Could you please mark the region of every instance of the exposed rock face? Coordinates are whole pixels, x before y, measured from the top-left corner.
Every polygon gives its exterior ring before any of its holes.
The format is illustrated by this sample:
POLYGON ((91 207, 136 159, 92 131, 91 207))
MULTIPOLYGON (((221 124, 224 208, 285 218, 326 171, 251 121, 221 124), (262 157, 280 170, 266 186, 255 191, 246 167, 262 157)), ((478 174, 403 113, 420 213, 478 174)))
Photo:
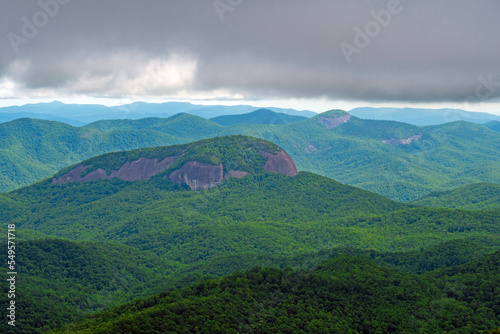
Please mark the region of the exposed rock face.
POLYGON ((118 171, 113 171, 109 177, 117 177, 127 181, 140 180, 146 180, 158 173, 171 166, 178 157, 168 157, 164 159, 159 163, 157 158, 153 159, 141 158, 139 160, 125 163, 118 171))
POLYGON ((104 169, 100 168, 82 177, 81 178, 81 173, 90 166, 88 165, 80 165, 75 168, 66 174, 58 178, 54 178, 52 181, 53 184, 60 184, 72 182, 88 182, 103 179, 109 179, 115 177, 128 181, 142 180, 146 180, 169 167, 170 167, 177 158, 176 155, 172 157, 168 157, 159 162, 157 158, 152 159, 146 158, 141 158, 135 161, 127 162, 118 170, 114 170, 108 176, 104 169))
MULTIPOLYGON (((137 160, 124 163, 118 170, 107 171, 103 168, 98 168, 82 177, 82 173, 96 164, 94 163, 81 164, 60 177, 51 179, 53 184, 61 184, 73 182, 87 182, 106 179, 110 179, 116 177, 125 181, 148 180, 153 176, 165 170, 169 171, 164 177, 177 184, 186 184, 193 190, 202 190, 211 188, 221 183, 228 178, 242 178, 249 174, 247 171, 233 169, 225 172, 222 163, 218 165, 214 165, 192 160, 182 160, 181 167, 175 170, 169 169, 182 155, 167 157, 161 161, 157 158, 152 159, 143 157, 137 160)), ((285 151, 281 150, 274 154, 261 150, 257 151, 268 160, 263 166, 254 165, 256 172, 260 169, 265 171, 283 174, 289 176, 294 176, 298 174, 297 169, 293 160, 285 151)))
POLYGON ((402 145, 408 145, 412 142, 414 141, 418 141, 422 136, 421 132, 420 134, 412 136, 412 137, 405 139, 398 139, 390 138, 392 139, 383 140, 381 141, 385 144, 389 144, 393 146, 402 145))
POLYGON ((217 166, 202 163, 195 161, 185 163, 180 169, 174 171, 169 175, 169 179, 173 182, 180 184, 184 183, 194 190, 202 190, 211 188, 222 182, 224 178, 223 173, 223 165, 221 164, 217 166))
POLYGON ((328 129, 331 129, 339 126, 342 124, 349 122, 351 118, 351 115, 344 115, 346 116, 341 116, 334 118, 320 117, 318 118, 318 122, 319 122, 326 125, 328 129))
MULTIPOLYGON (((230 170, 224 176, 223 165, 221 164, 216 166, 195 161, 185 163, 181 168, 170 173, 169 178, 172 182, 179 184, 187 184, 192 190, 202 190, 211 188, 223 182, 223 180, 232 177, 241 178, 247 175, 248 172, 236 170, 230 170)), ((259 152, 268 159, 267 163, 262 167, 265 171, 285 174, 289 176, 294 176, 298 174, 295 164, 291 158, 286 152, 281 150, 277 154, 273 154, 263 151, 259 152)))
POLYGON ((241 178, 247 175, 248 173, 249 172, 235 170, 231 170, 223 177, 227 178, 230 177, 241 178))
POLYGON ((318 150, 318 148, 311 144, 312 145, 308 145, 306 149, 305 148, 306 153, 310 153, 314 152, 318 150))
POLYGON ((292 158, 284 151, 280 150, 276 155, 263 151, 259 152, 264 156, 268 158, 267 162, 264 166, 264 170, 270 172, 281 173, 291 177, 298 175, 298 172, 295 164, 292 158))

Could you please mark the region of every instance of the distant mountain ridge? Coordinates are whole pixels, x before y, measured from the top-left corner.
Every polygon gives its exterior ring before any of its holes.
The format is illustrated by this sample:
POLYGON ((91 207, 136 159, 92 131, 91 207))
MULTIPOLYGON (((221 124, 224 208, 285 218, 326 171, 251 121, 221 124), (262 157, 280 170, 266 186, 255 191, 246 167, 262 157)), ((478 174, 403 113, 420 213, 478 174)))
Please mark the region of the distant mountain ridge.
POLYGON ((299 122, 307 119, 307 117, 299 116, 288 115, 283 113, 278 113, 268 109, 259 109, 255 111, 247 114, 238 115, 234 115, 220 116, 212 118, 210 120, 221 125, 230 126, 240 124, 264 124, 283 125, 291 123, 299 122))
MULTIPOLYGON (((66 104, 56 101, 49 103, 27 104, 28 105, 6 107, 0 108, 0 122, 5 122, 24 117, 28 117, 61 121, 74 126, 79 126, 105 119, 139 119, 151 117, 169 117, 179 113, 187 113, 209 119, 218 116, 243 114, 252 112, 260 108, 247 105, 228 106, 222 105, 197 105, 186 102, 176 102, 154 103, 136 102, 119 106, 108 107, 103 105, 87 104, 66 104)), ((293 109, 268 107, 268 109, 278 113, 297 116, 310 117, 317 113, 305 110, 300 111, 293 109)))
POLYGON ((174 333, 197 333, 202 328, 208 333, 416 333, 464 332, 478 333, 488 329, 495 329, 499 324, 495 290, 496 282, 495 277, 499 276, 500 253, 498 252, 461 266, 453 268, 444 268, 428 275, 411 275, 380 266, 362 257, 343 255, 324 261, 310 271, 286 269, 256 268, 245 272, 238 272, 226 278, 201 282, 185 289, 165 292, 126 304, 56 331, 54 333, 116 333, 131 327, 136 334, 167 331, 174 333), (458 293, 448 292, 450 286, 460 286, 458 293))
POLYGON ((407 108, 383 108, 361 107, 359 108, 355 108, 349 111, 350 114, 364 119, 381 120, 388 120, 408 123, 420 126, 431 125, 438 125, 458 121, 464 121, 482 124, 492 121, 500 121, 500 116, 482 112, 470 112, 459 109, 429 109, 407 108))

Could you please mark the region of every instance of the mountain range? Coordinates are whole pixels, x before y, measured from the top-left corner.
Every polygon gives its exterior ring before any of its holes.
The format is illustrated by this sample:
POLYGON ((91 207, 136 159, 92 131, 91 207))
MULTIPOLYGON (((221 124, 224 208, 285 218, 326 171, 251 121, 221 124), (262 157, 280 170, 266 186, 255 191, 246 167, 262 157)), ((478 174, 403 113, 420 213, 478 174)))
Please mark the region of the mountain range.
MULTIPOLYGON (((239 134, 248 135, 272 141, 287 151, 294 160, 299 170, 312 172, 332 178, 344 183, 360 187, 399 201, 411 201, 435 191, 442 191, 469 184, 485 182, 500 183, 500 133, 482 125, 459 121, 442 125, 421 127, 400 122, 366 120, 355 117, 343 111, 334 110, 300 121, 283 125, 277 124, 240 124, 224 126, 198 116, 187 114, 178 114, 168 118, 148 118, 136 120, 103 120, 80 127, 74 127, 58 122, 27 119, 22 119, 0 124, 0 138, 1 172, 0 189, 6 191, 29 184, 41 178, 47 177, 64 167, 102 153, 147 147, 185 143, 212 137, 239 134)), ((273 117, 281 116, 266 112, 273 117)))
MULTIPOLYGON (((0 123, 26 117, 40 119, 60 121, 74 126, 78 126, 105 119, 136 119, 152 117, 169 117, 179 113, 187 113, 206 118, 213 118, 218 116, 243 114, 255 111, 258 108, 247 105, 230 106, 218 105, 197 105, 185 102, 148 103, 142 102, 136 102, 119 106, 108 106, 92 104, 66 104, 56 101, 48 103, 29 104, 20 106, 13 106, 0 108, 0 123)), ((316 114, 312 111, 270 107, 269 109, 276 112, 291 115, 306 117, 310 117, 316 114)))
MULTIPOLYGON (((0 108, 0 123, 22 118, 32 118, 59 121, 75 126, 79 126, 105 119, 136 119, 152 117, 169 117, 179 113, 187 113, 209 119, 221 116, 231 116, 251 113, 259 108, 247 105, 230 106, 218 105, 198 105, 185 102, 175 102, 157 103, 135 102, 118 106, 109 106, 90 104, 66 104, 55 101, 48 103, 40 103, 6 107, 0 108)), ((359 107, 348 111, 352 115, 363 119, 397 121, 420 126, 443 124, 456 121, 464 121, 481 124, 500 121, 500 116, 482 112, 470 112, 459 109, 428 109, 406 108, 385 108, 359 107)), ((292 116, 311 117, 318 114, 313 111, 271 107, 265 109, 292 116)))
MULTIPOLYGON (((384 332, 392 322, 394 331, 407 330, 405 323, 416 312, 425 312, 417 317, 415 328, 432 332, 437 328, 462 329, 493 329, 499 326, 496 294, 489 288, 496 284, 499 243, 500 210, 474 211, 422 207, 396 202, 379 195, 310 173, 297 171, 294 161, 282 148, 271 142, 248 136, 235 135, 208 139, 186 144, 107 153, 72 165, 33 185, 0 195, 0 225, 15 224, 18 236, 19 274, 26 283, 19 286, 19 329, 32 333, 56 328, 139 297, 149 298, 115 308, 63 331, 120 332, 160 311, 163 326, 175 332, 178 325, 195 332, 199 317, 205 317, 203 302, 224 298, 238 302, 227 306, 234 310, 245 310, 239 290, 226 290, 225 286, 240 283, 253 306, 266 305, 261 312, 235 315, 239 320, 222 317, 209 326, 242 325, 241 332, 251 332, 245 319, 253 315, 257 333, 291 328, 305 332, 314 332, 311 315, 326 311, 324 321, 315 324, 320 332, 337 315, 338 331, 373 328, 384 332), (302 324, 282 324, 282 320, 268 322, 267 313, 283 312, 271 303, 273 290, 283 296, 315 306, 297 319, 305 317, 302 324), (318 306, 316 298, 301 299, 303 295, 321 295, 329 285, 328 291, 341 298, 334 308, 318 306), (168 317, 174 309, 186 315, 184 324, 168 317), (218 277, 264 265, 275 269, 256 269, 224 279, 218 277), (384 287, 377 300, 363 304, 379 287, 384 287), (438 316, 426 315, 443 303, 447 305, 438 316), (295 285, 280 285, 286 272, 295 285), (196 306, 188 311, 183 309, 189 299, 196 306), (347 307, 342 313, 330 313, 339 306, 347 307), (461 290, 449 290, 450 284, 460 284, 461 290), (190 293, 204 288, 208 286, 207 294, 190 293), (160 293, 168 300, 147 296, 160 293), (262 282, 270 292, 262 295, 262 282), (296 267, 298 272, 278 268, 296 267), (260 280, 269 275, 277 280, 260 280), (197 284, 200 279, 217 279, 197 284), (438 269, 459 266, 454 269, 438 269)), ((134 328, 132 332, 149 333, 149 328, 134 328)), ((324 119, 330 126, 342 121, 324 119)), ((145 321, 156 327, 155 320, 145 321)))

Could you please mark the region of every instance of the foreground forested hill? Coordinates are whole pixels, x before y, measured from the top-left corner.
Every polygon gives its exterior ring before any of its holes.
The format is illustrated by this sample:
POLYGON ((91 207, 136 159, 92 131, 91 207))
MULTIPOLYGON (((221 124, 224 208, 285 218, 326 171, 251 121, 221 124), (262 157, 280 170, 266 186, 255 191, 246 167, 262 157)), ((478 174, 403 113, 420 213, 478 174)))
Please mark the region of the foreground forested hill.
POLYGON ((246 272, 234 274, 227 278, 202 282, 184 289, 165 293, 136 301, 107 311, 57 332, 66 333, 112 333, 119 332, 142 333, 349 333, 476 333, 497 328, 500 324, 500 297, 497 286, 500 266, 500 253, 498 252, 461 266, 441 269, 422 275, 411 275, 379 266, 364 258, 342 255, 321 263, 311 271, 302 271, 255 268, 246 272))
MULTIPOLYGON (((427 273, 438 268, 449 268, 470 262, 469 269, 484 270, 476 265, 478 260, 500 248, 499 241, 491 238, 459 240, 443 243, 428 249, 400 253, 365 251, 348 247, 344 247, 290 256, 278 255, 254 256, 242 255, 238 256, 241 265, 231 268, 225 264, 228 257, 222 257, 217 260, 198 265, 196 269, 184 266, 177 262, 166 261, 153 254, 110 242, 78 242, 44 237, 30 240, 23 231, 19 245, 19 277, 23 278, 17 288, 18 316, 16 330, 12 331, 4 323, 0 324, 0 331, 7 333, 37 333, 62 326, 70 322, 79 320, 83 317, 133 299, 188 286, 203 278, 214 279, 238 270, 248 270, 257 265, 278 268, 292 267, 304 271, 315 270, 323 262, 345 255, 354 256, 361 257, 371 261, 391 270, 383 269, 392 273, 400 270, 398 276, 415 277, 412 273, 419 273, 422 281, 430 285, 436 284, 427 273), (192 276, 197 273, 205 272, 203 276, 192 276)), ((457 284, 455 273, 444 288, 448 289, 453 281, 453 292, 464 291, 464 287, 457 284)), ((346 286, 352 284, 352 280, 342 277, 342 271, 336 270, 335 275, 338 281, 346 286)), ((364 278, 372 283, 380 278, 365 269, 364 278)), ((343 270, 357 272, 356 267, 348 263, 343 270)), ((473 323, 484 320, 474 318, 473 323)), ((446 313, 441 317, 452 317, 446 313)), ((360 293, 359 298, 369 298, 364 296, 360 293)), ((474 292, 483 291, 481 287, 474 292)), ((2 299, 2 308, 6 300, 2 299)), ((431 276, 436 277, 436 270, 431 276)), ((371 295, 369 288, 366 293, 371 295)), ((259 311, 254 316, 259 317, 259 311)), ((373 306, 367 305, 368 310, 373 306)), ((298 276, 304 278, 304 274, 298 276)))

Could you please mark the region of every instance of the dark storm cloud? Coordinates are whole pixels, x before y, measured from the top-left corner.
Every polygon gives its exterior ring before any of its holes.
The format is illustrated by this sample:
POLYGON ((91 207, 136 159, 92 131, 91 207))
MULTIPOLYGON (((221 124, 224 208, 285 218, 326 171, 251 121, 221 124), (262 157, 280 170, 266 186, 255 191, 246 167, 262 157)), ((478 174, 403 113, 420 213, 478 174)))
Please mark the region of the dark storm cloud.
POLYGON ((400 101, 462 101, 471 95, 483 100, 500 97, 500 44, 497 37, 500 32, 500 1, 428 1, 392 0, 386 1, 208 0, 133 1, 129 0, 51 0, 31 1, 3 1, 0 24, 0 84, 12 86, 10 94, 27 94, 53 90, 67 94, 86 94, 94 96, 165 95, 205 93, 209 95, 222 91, 246 98, 324 97, 346 99, 400 101))

